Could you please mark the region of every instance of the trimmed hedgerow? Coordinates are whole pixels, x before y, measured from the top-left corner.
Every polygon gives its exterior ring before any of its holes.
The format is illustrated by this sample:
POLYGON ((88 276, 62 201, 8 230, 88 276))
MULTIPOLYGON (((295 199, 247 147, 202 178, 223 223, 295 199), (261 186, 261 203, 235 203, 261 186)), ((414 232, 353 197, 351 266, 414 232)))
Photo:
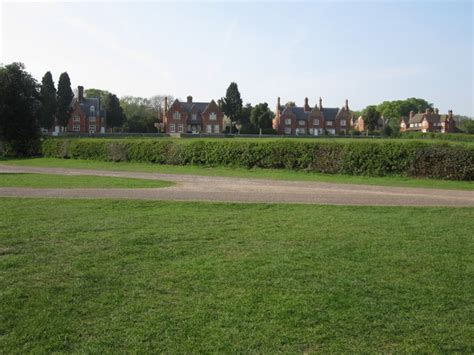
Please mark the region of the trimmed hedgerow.
POLYGON ((254 140, 167 140, 133 139, 48 139, 43 142, 43 154, 48 157, 98 160, 105 161, 124 161, 179 165, 232 166, 251 168, 255 167, 266 168, 279 168, 320 172, 378 176, 393 175, 401 175, 458 180, 474 180, 474 146, 466 144, 451 145, 446 143, 432 143, 416 141, 308 141, 286 140, 276 141, 254 140))

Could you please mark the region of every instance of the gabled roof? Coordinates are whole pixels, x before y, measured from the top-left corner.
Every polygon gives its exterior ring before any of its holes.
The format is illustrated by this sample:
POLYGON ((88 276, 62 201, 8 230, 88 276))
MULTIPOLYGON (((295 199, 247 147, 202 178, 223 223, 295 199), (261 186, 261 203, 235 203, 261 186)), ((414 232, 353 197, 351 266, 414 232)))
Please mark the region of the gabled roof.
MULTIPOLYGON (((305 112, 304 107, 294 106, 289 106, 285 107, 282 113, 283 114, 288 110, 289 110, 295 114, 297 120, 308 120, 311 114, 314 110, 310 111, 306 111, 305 112)), ((336 118, 341 109, 339 108, 328 108, 324 107, 321 111, 326 121, 335 121, 336 118)))
POLYGON ((186 102, 179 102, 183 110, 188 111, 186 112, 191 113, 192 109, 195 107, 199 114, 200 113, 204 112, 209 104, 211 103, 209 102, 194 102, 190 103, 186 102))
POLYGON ((326 121, 335 121, 336 117, 339 112, 340 109, 338 108, 327 108, 323 107, 322 112, 326 121))
POLYGON ((89 115, 91 106, 92 107, 93 105, 95 110, 96 116, 98 112, 100 117, 105 117, 105 110, 101 109, 100 98, 92 98, 84 97, 82 101, 80 103, 76 97, 74 97, 71 103, 71 107, 72 107, 77 103, 78 103, 81 109, 84 113, 84 114, 89 115))

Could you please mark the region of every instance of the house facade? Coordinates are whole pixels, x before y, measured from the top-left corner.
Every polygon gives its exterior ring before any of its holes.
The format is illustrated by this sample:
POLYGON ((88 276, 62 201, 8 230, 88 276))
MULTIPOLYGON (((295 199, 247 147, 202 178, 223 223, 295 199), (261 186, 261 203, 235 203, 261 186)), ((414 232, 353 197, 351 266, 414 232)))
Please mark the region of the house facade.
MULTIPOLYGON (((363 116, 359 116, 357 119, 353 118, 351 125, 354 130, 361 132, 366 132, 368 128, 366 124, 365 123, 363 116)), ((388 124, 388 120, 386 119, 382 116, 382 117, 378 119, 377 123, 374 128, 374 130, 378 130, 380 131, 384 129, 388 124)))
POLYGON ((433 110, 431 109, 426 109, 425 113, 419 113, 415 114, 414 111, 411 111, 409 117, 402 117, 400 123, 400 132, 411 131, 416 131, 425 133, 428 132, 433 132, 450 133, 455 132, 455 123, 452 110, 449 110, 447 115, 443 114, 439 114, 439 110, 437 108, 433 110))
POLYGON ((288 135, 322 135, 327 134, 332 135, 347 134, 351 126, 352 119, 347 99, 344 106, 340 108, 329 108, 323 107, 322 101, 319 97, 319 105, 310 108, 307 97, 303 107, 289 105, 281 106, 280 101, 278 97, 275 117, 273 120, 273 127, 278 133, 288 135))
MULTIPOLYGON (((71 103, 71 112, 67 127, 67 132, 78 133, 87 133, 91 134, 100 133, 105 133, 106 124, 105 117, 105 110, 101 110, 101 105, 100 98, 94 98, 84 97, 84 88, 81 86, 78 87, 78 93, 77 97, 74 97, 71 103)), ((59 127, 56 127, 56 131, 59 131, 59 127)))
POLYGON ((176 99, 168 109, 168 104, 166 96, 165 99, 165 113, 163 119, 163 127, 166 133, 196 133, 217 134, 223 132, 223 119, 224 115, 214 100, 207 102, 193 102, 192 96, 188 96, 186 102, 181 102, 176 99))

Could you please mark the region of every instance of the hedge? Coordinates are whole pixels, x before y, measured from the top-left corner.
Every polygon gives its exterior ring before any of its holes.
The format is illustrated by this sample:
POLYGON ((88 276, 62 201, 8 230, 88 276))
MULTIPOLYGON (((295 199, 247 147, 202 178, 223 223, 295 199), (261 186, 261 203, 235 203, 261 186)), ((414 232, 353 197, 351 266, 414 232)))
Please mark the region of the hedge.
POLYGON ((255 167, 266 168, 279 168, 327 173, 335 173, 378 176, 399 175, 457 180, 474 180, 474 146, 469 144, 448 144, 443 142, 433 143, 414 141, 337 141, 257 140, 251 141, 217 139, 213 140, 121 139, 58 139, 50 138, 43 142, 43 155, 47 157, 97 160, 102 161, 122 161, 180 165, 231 166, 251 168, 255 167))

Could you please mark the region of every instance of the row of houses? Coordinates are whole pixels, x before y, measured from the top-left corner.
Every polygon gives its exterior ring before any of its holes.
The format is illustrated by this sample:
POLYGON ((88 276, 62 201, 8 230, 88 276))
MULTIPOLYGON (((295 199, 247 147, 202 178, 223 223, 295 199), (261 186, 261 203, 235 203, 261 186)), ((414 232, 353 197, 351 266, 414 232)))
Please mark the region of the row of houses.
MULTIPOLYGON (((362 117, 356 118, 349 108, 349 104, 347 98, 343 107, 325 107, 321 97, 318 103, 311 107, 306 97, 303 106, 297 106, 293 104, 282 105, 278 97, 275 114, 272 125, 274 130, 283 135, 343 135, 348 134, 350 130, 366 132, 366 126, 362 117)), ((163 118, 155 125, 168 134, 188 133, 217 134, 224 132, 224 115, 219 106, 214 100, 207 102, 194 102, 192 96, 188 96, 186 101, 182 102, 177 99, 169 106, 166 98, 163 118)), ((79 86, 77 95, 71 102, 71 115, 67 127, 67 132, 86 133, 93 134, 106 132, 106 114, 101 105, 100 98, 84 97, 84 88, 79 86)), ((425 113, 418 113, 410 112, 410 117, 401 117, 400 126, 400 131, 443 132, 455 132, 455 123, 451 109, 447 115, 440 115, 438 109, 431 110, 427 109, 425 113)), ((383 129, 388 122, 382 117, 377 124, 376 129, 383 129)), ((60 131, 57 125, 54 130, 60 131)))

